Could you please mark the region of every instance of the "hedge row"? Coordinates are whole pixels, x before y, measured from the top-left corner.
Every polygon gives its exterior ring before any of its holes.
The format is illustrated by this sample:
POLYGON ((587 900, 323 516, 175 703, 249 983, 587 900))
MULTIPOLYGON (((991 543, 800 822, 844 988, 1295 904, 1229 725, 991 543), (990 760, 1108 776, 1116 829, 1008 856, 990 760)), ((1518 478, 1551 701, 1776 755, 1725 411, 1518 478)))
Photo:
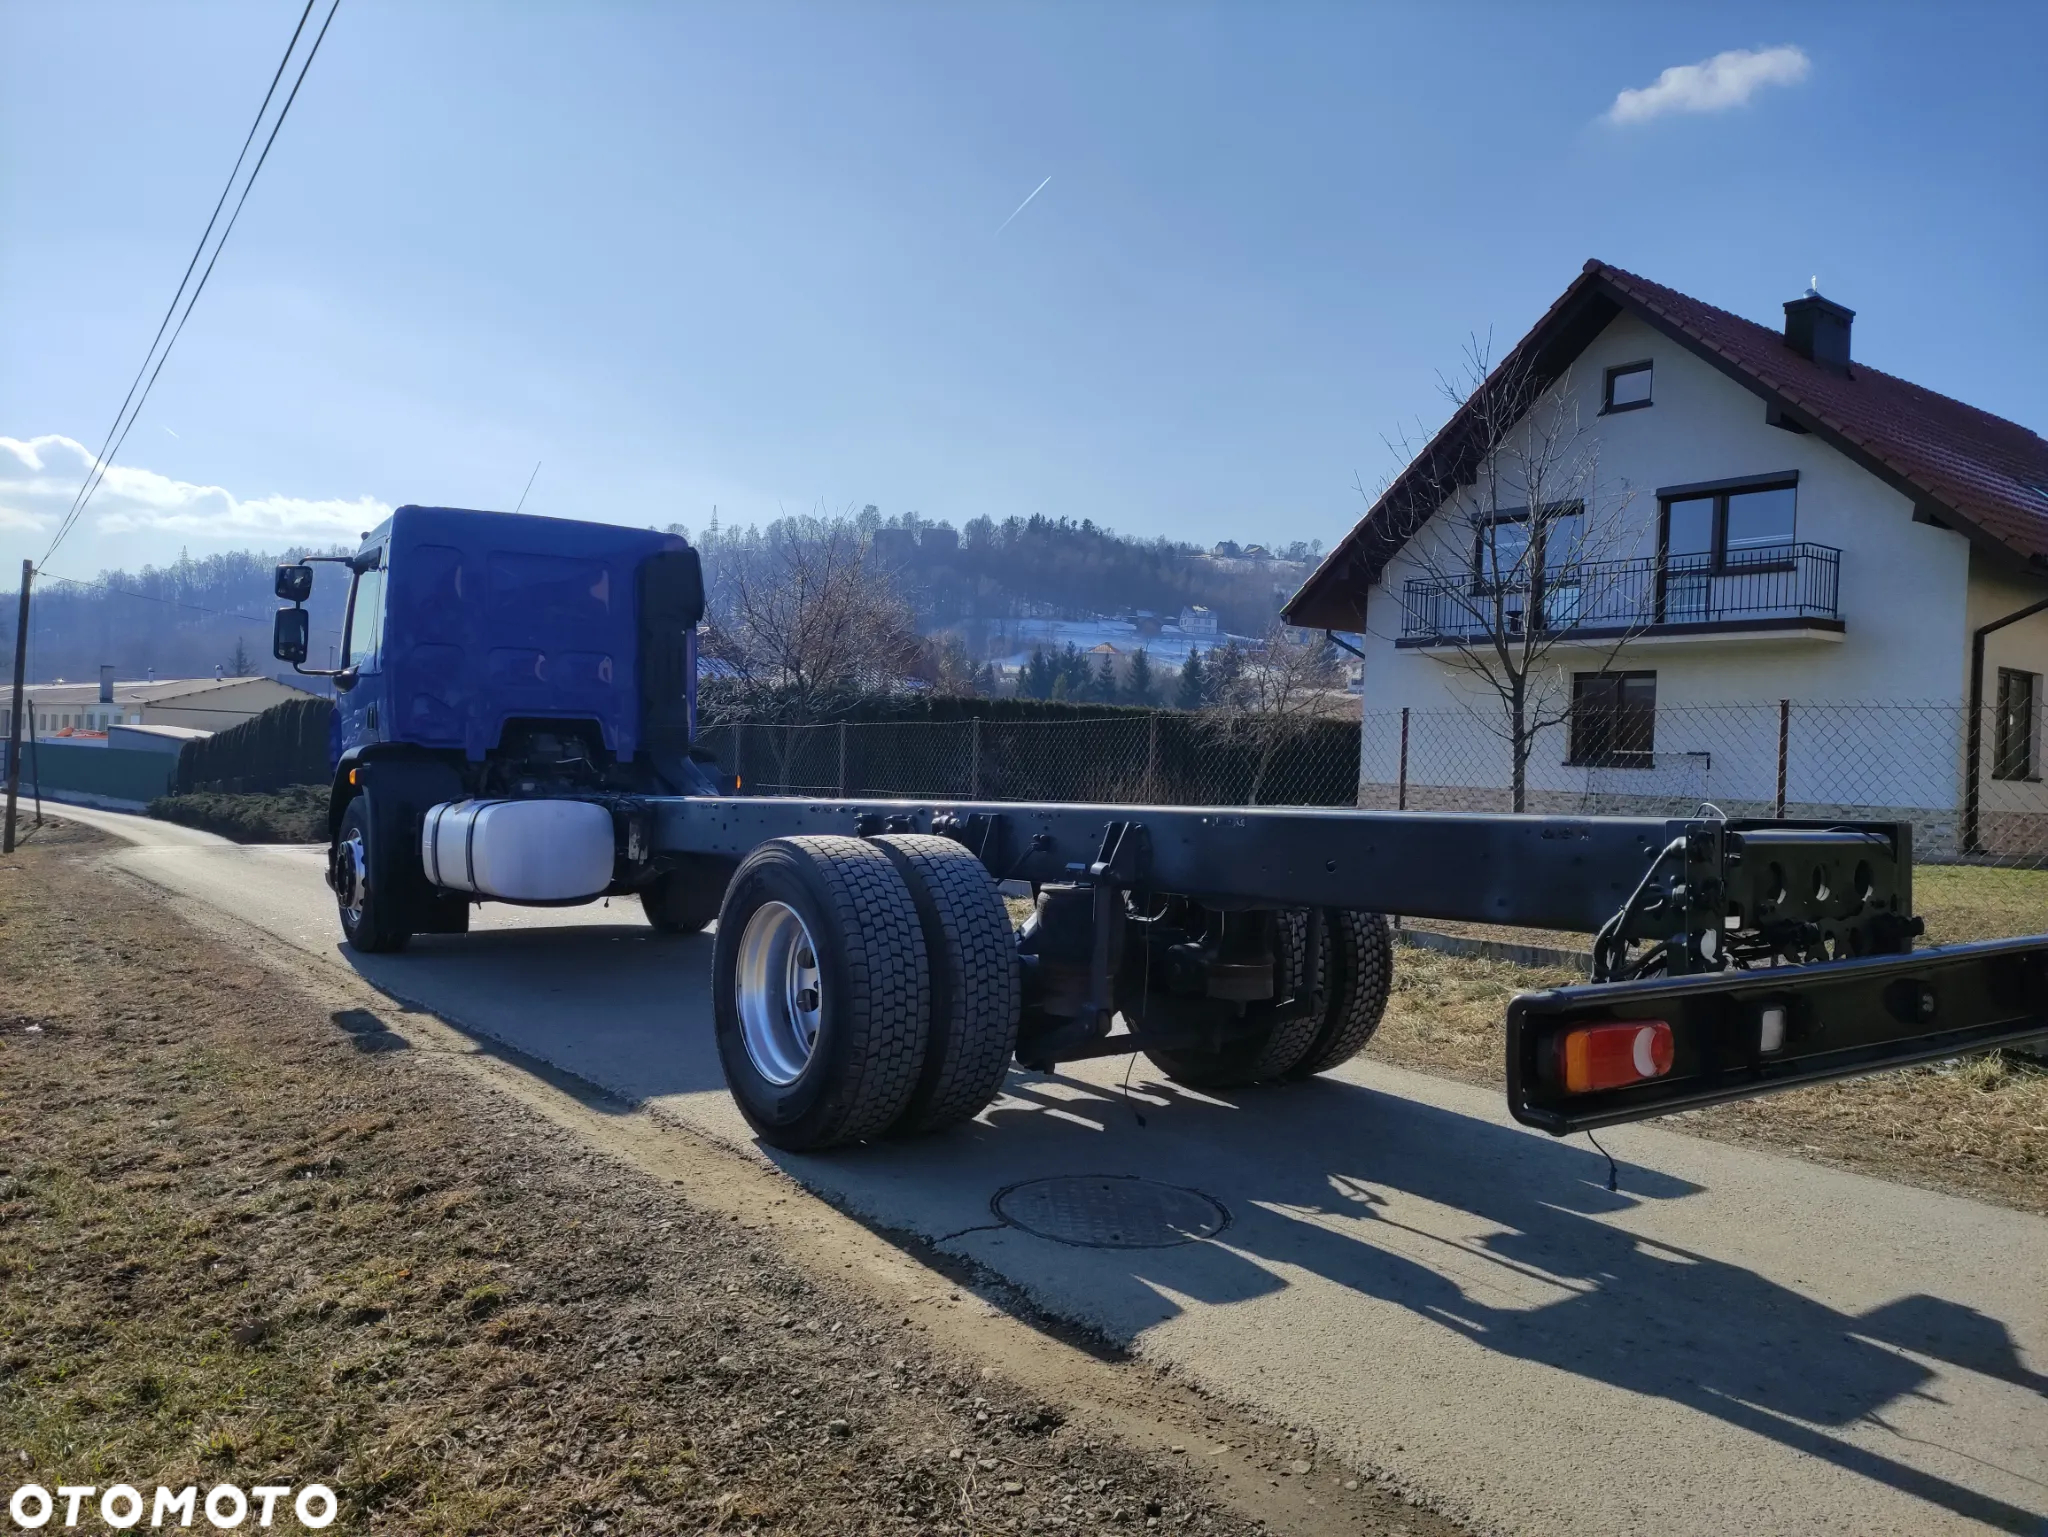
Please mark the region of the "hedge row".
MULTIPOLYGON (((1036 721, 1144 717, 1163 713, 1160 707, 1119 705, 1017 697, 942 696, 923 693, 845 695, 812 702, 801 723, 951 722, 978 719, 989 721, 1036 721)), ((773 691, 744 690, 725 682, 708 680, 699 684, 699 715, 702 726, 795 722, 786 701, 773 691)))
POLYGON ((242 843, 321 843, 327 840, 328 790, 322 785, 299 785, 268 793, 225 793, 213 792, 161 797, 149 803, 150 816, 206 830, 242 843))
POLYGON ((326 698, 311 697, 280 704, 206 739, 189 741, 181 751, 174 789, 180 795, 206 791, 253 792, 277 790, 292 785, 327 784, 331 771, 329 732, 334 705, 326 698))

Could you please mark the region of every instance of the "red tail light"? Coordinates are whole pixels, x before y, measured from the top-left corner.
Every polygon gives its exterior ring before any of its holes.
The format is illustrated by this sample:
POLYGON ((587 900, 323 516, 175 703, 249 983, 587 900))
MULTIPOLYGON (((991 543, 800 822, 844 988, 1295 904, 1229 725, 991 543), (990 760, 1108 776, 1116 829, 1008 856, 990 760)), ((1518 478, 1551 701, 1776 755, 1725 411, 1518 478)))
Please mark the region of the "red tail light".
POLYGON ((1564 1032, 1558 1043, 1558 1066, 1567 1093, 1595 1092, 1662 1076, 1671 1070, 1674 1053, 1672 1030, 1664 1020, 1636 1020, 1577 1027, 1564 1032))

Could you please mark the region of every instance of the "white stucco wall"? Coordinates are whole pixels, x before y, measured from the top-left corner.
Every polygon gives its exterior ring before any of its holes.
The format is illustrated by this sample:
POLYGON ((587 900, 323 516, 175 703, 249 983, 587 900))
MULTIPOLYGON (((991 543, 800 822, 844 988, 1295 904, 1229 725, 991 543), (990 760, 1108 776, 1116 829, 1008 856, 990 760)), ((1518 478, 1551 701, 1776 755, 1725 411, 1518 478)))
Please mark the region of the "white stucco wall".
MULTIPOLYGON (((1913 522, 1911 503, 1817 438, 1767 426, 1763 400, 1632 316, 1622 315, 1600 334, 1573 367, 1572 389, 1587 430, 1599 442, 1600 499, 1610 508, 1627 497, 1624 516, 1640 528, 1640 555, 1655 552, 1658 488, 1797 470, 1797 539, 1841 549, 1840 610, 1846 631, 1841 642, 1733 640, 1712 636, 1644 640, 1630 646, 1613 665, 1657 669, 1660 701, 1887 700, 1960 703, 1970 549, 1960 534, 1913 522), (1604 369, 1644 358, 1655 362, 1654 404, 1649 409, 1599 415, 1604 369)), ((1369 597, 1365 708, 1442 708, 1457 684, 1449 669, 1429 655, 1394 650, 1401 626, 1401 585, 1416 573, 1412 562, 1398 556, 1369 597)))
MULTIPOLYGON (((1646 635, 1614 653, 1611 645, 1552 653, 1566 694, 1572 670, 1647 669, 1657 672, 1657 771, 1594 771, 1566 767, 1562 730, 1531 761, 1531 787, 1563 795, 1602 793, 1768 800, 1777 788, 1777 701, 1795 701, 1788 799, 1811 804, 1953 806, 1958 801, 1962 761, 1952 744, 1966 693, 1970 627, 2048 590, 1990 570, 1961 534, 1913 521, 1911 502, 1819 439, 1766 425, 1764 400, 1639 320, 1625 314, 1608 325, 1574 365, 1570 386, 1582 422, 1597 444, 1600 469, 1591 522, 1624 501, 1635 547, 1615 554, 1655 554, 1659 488, 1797 471, 1796 539, 1840 550, 1839 613, 1845 628, 1836 639, 1646 635), (1599 414, 1605 369, 1646 359, 1654 363, 1654 404, 1647 409, 1599 414), (1823 710, 1819 704, 1886 702, 1892 710, 1823 710), (1712 754, 1712 775, 1694 772, 1682 754, 1712 754)), ((1391 785, 1398 774, 1398 711, 1411 709, 1410 780, 1414 784, 1500 786, 1507 754, 1486 732, 1501 710, 1491 691, 1436 653, 1400 648, 1403 584, 1419 571, 1404 551, 1369 594, 1364 673, 1364 785, 1391 785)), ((2034 670, 2048 672, 2048 614, 1999 636, 1993 655, 2031 657, 2034 670)))

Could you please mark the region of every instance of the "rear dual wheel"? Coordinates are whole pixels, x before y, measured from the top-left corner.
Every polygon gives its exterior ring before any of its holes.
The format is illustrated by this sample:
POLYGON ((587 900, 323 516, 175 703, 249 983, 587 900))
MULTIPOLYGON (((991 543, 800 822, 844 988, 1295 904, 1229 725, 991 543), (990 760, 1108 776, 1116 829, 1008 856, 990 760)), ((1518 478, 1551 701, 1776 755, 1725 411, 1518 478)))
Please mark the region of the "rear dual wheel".
POLYGON ((1297 909, 1276 914, 1275 994, 1294 1003, 1266 1014, 1211 1045, 1149 1049, 1146 1054, 1170 1079, 1195 1087, 1214 1088, 1312 1076, 1341 1064, 1363 1050, 1376 1030, 1386 1005, 1392 974, 1391 930, 1383 914, 1326 908, 1317 913, 1297 909))
POLYGON ((992 880, 976 858, 951 840, 915 835, 879 838, 803 837, 772 840, 756 849, 735 871, 720 910, 714 952, 714 1002, 718 1048, 730 1090, 744 1117, 765 1142, 791 1151, 813 1151, 895 1132, 930 1131, 974 1116, 995 1096, 1015 1044, 1018 974, 1007 919, 992 880))

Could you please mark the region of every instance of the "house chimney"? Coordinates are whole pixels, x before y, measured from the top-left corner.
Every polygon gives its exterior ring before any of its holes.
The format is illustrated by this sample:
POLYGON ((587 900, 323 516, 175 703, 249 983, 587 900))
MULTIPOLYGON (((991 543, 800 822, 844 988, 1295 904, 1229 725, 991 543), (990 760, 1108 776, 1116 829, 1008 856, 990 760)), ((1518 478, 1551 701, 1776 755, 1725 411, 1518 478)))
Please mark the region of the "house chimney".
POLYGON ((114 669, 112 664, 101 664, 98 703, 110 704, 114 701, 113 682, 114 669))
POLYGON ((1802 297, 1784 304, 1785 341, 1794 351, 1824 367, 1845 375, 1849 373, 1851 355, 1850 340, 1854 311, 1821 296, 1815 287, 1810 287, 1802 297))

